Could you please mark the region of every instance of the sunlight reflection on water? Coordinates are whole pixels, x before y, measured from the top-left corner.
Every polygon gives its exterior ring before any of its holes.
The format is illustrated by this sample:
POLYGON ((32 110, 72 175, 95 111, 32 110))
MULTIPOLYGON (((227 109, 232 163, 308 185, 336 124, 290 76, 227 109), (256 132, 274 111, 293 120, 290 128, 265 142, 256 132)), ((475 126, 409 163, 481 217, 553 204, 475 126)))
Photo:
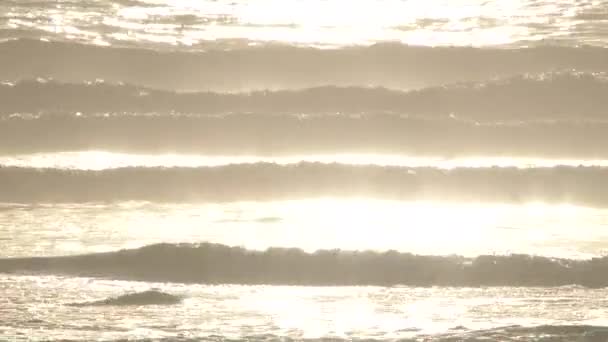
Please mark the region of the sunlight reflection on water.
POLYGON ((272 0, 251 2, 226 0, 215 1, 181 0, 110 1, 99 2, 58 0, 34 4, 14 2, 0 7, 7 13, 5 23, 0 28, 17 30, 22 29, 38 30, 62 38, 99 44, 119 44, 132 43, 189 47, 206 42, 222 40, 242 40, 326 46, 342 46, 356 44, 369 44, 381 41, 395 41, 416 45, 432 45, 491 46, 507 44, 525 45, 542 40, 605 45, 608 10, 604 2, 592 1, 496 1, 492 2, 477 0, 454 1, 442 0, 386 0, 379 2, 370 0, 353 2, 340 0, 326 1, 272 0))
POLYGON ((360 198, 322 198, 318 199, 265 202, 238 202, 215 204, 160 204, 140 202, 126 202, 110 204, 4 205, 0 217, 0 236, 3 256, 57 255, 116 250, 120 248, 132 248, 160 242, 212 242, 255 249, 265 249, 271 247, 295 247, 310 251, 321 249, 374 250, 395 250, 420 254, 473 256, 481 254, 528 253, 555 257, 584 258, 602 254, 608 238, 608 211, 601 209, 534 203, 523 205, 422 202, 406 202, 360 198))
MULTIPOLYGON (((0 308, 0 314, 12 319, 0 321, 0 327, 5 337, 25 335, 33 339, 55 339, 66 338, 97 339, 102 331, 104 339, 147 338, 206 337, 214 335, 224 338, 240 338, 255 336, 289 337, 298 339, 323 337, 392 339, 421 337, 436 334, 468 333, 476 330, 518 325, 527 326, 559 324, 606 324, 606 290, 575 287, 543 288, 457 288, 435 287, 423 288, 401 287, 333 287, 202 285, 168 284, 50 276, 22 276, 0 275, 0 290, 3 294, 3 304, 0 308), (153 288, 185 298, 181 304, 163 306, 93 306, 73 307, 65 304, 103 299, 153 288)), ((497 331, 494 339, 507 336, 504 331, 497 331)), ((514 339, 522 332, 515 331, 514 339)))
POLYGON ((406 167, 434 167, 444 169, 450 169, 460 167, 514 167, 518 168, 568 166, 608 166, 608 160, 596 159, 560 159, 521 157, 464 157, 454 158, 409 156, 384 154, 355 154, 351 153, 277 156, 263 156, 243 155, 239 156, 170 154, 134 154, 100 151, 83 151, 48 153, 37 153, 18 155, 8 155, 0 156, 0 165, 25 167, 98 170, 125 167, 199 167, 261 162, 283 164, 290 164, 302 162, 339 163, 357 165, 401 166, 406 167))

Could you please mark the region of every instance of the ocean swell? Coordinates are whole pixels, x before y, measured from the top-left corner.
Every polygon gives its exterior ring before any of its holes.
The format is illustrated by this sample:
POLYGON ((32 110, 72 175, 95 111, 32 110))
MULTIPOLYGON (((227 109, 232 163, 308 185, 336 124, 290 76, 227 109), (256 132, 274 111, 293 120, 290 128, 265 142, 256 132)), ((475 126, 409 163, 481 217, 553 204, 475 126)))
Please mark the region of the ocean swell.
POLYGON ((422 286, 551 286, 580 285, 590 287, 608 287, 608 262, 606 257, 587 260, 559 259, 518 254, 508 255, 485 255, 470 259, 457 256, 424 256, 392 251, 388 252, 321 250, 311 254, 298 249, 272 248, 265 251, 256 251, 216 244, 157 244, 135 249, 105 253, 60 257, 0 259, 0 273, 25 272, 78 275, 142 281, 223 284, 321 285, 373 285, 388 286, 399 285, 422 286))
POLYGON ((50 152, 96 150, 123 152, 166 153, 192 153, 214 155, 282 155, 344 153, 361 153, 456 157, 479 156, 524 156, 554 158, 600 159, 608 157, 608 121, 562 120, 485 124, 455 118, 439 119, 423 119, 394 114, 347 115, 341 114, 308 116, 304 115, 244 114, 218 115, 137 115, 117 114, 81 115, 77 113, 28 117, 23 115, 0 119, 0 153, 5 155, 38 152, 50 152))
POLYGON ((457 47, 419 47, 388 43, 378 44, 368 47, 354 47, 326 50, 271 44, 227 50, 211 50, 199 52, 162 52, 146 49, 93 46, 70 42, 48 42, 30 39, 16 39, 0 43, 0 79, 13 81, 43 77, 69 82, 80 82, 84 80, 104 79, 110 82, 124 82, 161 89, 186 90, 240 91, 258 89, 302 88, 331 85, 338 86, 381 86, 397 89, 411 89, 464 81, 484 81, 491 78, 524 73, 535 73, 559 70, 608 71, 608 50, 601 48, 540 47, 520 49, 488 49, 457 47))
POLYGON ((407 92, 378 88, 330 86, 287 91, 262 91, 234 94, 206 92, 190 93, 178 93, 128 85, 98 82, 68 84, 45 80, 24 81, 14 84, 6 83, 0 86, 0 113, 42 113, 46 112, 91 113, 129 112, 134 113, 174 113, 215 114, 240 113, 282 114, 307 114, 348 113, 352 114, 389 112, 424 118, 446 118, 453 117, 481 122, 560 119, 587 119, 604 120, 608 119, 604 110, 608 105, 608 82, 605 73, 564 72, 533 75, 523 75, 483 82, 460 83, 407 92))
POLYGON ((272 200, 310 198, 331 196, 340 197, 371 197, 391 199, 521 203, 539 201, 554 203, 567 203, 601 207, 608 207, 608 184, 604 181, 608 176, 608 169, 600 167, 570 167, 564 166, 549 168, 457 168, 449 170, 430 168, 416 168, 381 166, 360 166, 340 164, 303 163, 283 165, 263 163, 193 168, 153 168, 135 167, 94 171, 0 167, 0 201, 13 203, 50 202, 85 202, 139 200, 164 202, 272 200))

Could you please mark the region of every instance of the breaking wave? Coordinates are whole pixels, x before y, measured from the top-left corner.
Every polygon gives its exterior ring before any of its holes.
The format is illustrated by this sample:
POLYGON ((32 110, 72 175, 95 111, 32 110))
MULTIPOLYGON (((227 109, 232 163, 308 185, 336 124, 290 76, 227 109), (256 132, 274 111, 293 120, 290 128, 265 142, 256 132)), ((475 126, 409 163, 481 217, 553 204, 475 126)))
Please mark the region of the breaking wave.
POLYGON ((99 171, 21 168, 17 167, 0 167, 0 202, 83 202, 136 200, 165 202, 273 200, 332 196, 341 197, 357 196, 409 200, 429 200, 518 203, 540 201, 552 203, 567 203, 601 207, 608 207, 608 184, 604 181, 608 176, 608 168, 598 167, 578 167, 562 166, 550 168, 457 168, 449 170, 432 168, 414 168, 385 166, 307 163, 281 165, 266 163, 256 163, 194 168, 146 168, 138 167, 111 169, 99 171))
POLYGON ((608 287, 608 257, 580 260, 560 259, 518 254, 508 255, 485 255, 470 259, 458 256, 425 256, 393 251, 384 252, 360 251, 320 250, 314 253, 307 253, 299 249, 271 248, 265 251, 253 251, 242 248, 209 243, 195 244, 169 244, 165 243, 114 252, 74 256, 0 259, 0 272, 5 273, 17 272, 63 274, 143 281, 218 284, 265 284, 288 285, 371 285, 390 286, 397 285, 420 286, 554 286, 577 285, 589 287, 608 287))
POLYGON ((0 153, 5 155, 21 153, 94 150, 148 153, 179 153, 217 155, 290 155, 340 153, 362 153, 457 157, 480 156, 506 156, 589 159, 608 158, 608 121, 570 120, 545 120, 525 122, 484 124, 455 118, 441 119, 423 119, 393 114, 346 115, 342 114, 305 116, 301 115, 247 114, 215 115, 127 115, 123 114, 75 115, 16 116, 0 120, 0 153))
POLYGON ((69 306, 85 307, 86 306, 131 306, 154 305, 168 305, 177 304, 183 301, 181 297, 154 290, 148 290, 140 292, 130 293, 97 301, 76 303, 69 304, 69 306))
POLYGON ((299 88, 333 85, 338 86, 381 86, 397 89, 412 89, 463 81, 484 81, 491 78, 523 73, 535 73, 559 70, 608 71, 608 50, 600 48, 539 47, 522 49, 487 49, 456 47, 416 47, 390 43, 377 44, 370 47, 351 47, 342 49, 326 50, 272 44, 254 47, 241 47, 230 50, 211 50, 200 52, 163 52, 145 49, 92 46, 69 42, 51 42, 29 39, 17 39, 0 43, 0 79, 13 81, 41 77, 46 77, 68 82, 80 82, 84 80, 104 79, 110 82, 123 82, 162 89, 188 90, 241 91, 245 90, 299 88))
POLYGON ((390 90, 385 88, 338 87, 330 86, 288 91, 262 91, 234 94, 202 92, 196 93, 181 93, 157 90, 129 85, 110 84, 101 82, 70 84, 39 80, 0 85, 0 109, 3 113, 76 112, 89 113, 127 112, 136 113, 186 113, 209 114, 244 113, 280 114, 366 113, 389 112, 429 118, 436 117, 454 117, 482 122, 553 119, 608 119, 604 108, 608 108, 608 82, 605 73, 568 73, 546 73, 538 75, 524 75, 481 83, 462 83, 407 92, 390 90))

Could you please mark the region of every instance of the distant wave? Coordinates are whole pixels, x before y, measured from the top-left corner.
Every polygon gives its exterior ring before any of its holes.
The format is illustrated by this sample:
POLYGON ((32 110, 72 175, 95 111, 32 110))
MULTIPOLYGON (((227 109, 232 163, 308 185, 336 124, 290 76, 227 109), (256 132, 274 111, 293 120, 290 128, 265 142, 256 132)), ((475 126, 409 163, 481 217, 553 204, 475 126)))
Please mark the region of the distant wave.
POLYGON ((330 196, 345 197, 358 196, 410 200, 425 200, 519 202, 541 201, 555 203, 566 203, 608 207, 608 168, 597 167, 511 168, 459 168, 448 170, 429 168, 412 168, 309 163, 286 165, 260 163, 194 168, 123 168, 98 171, 88 171, 0 167, 0 202, 74 202, 140 200, 168 202, 199 201, 228 201, 292 199, 330 196))
POLYGON ((347 115, 340 114, 311 116, 300 115, 238 114, 215 116, 101 114, 90 116, 84 115, 47 115, 31 118, 22 116, 0 119, 0 154, 19 154, 37 152, 100 150, 120 152, 157 153, 182 153, 216 155, 284 155, 352 153, 393 154, 416 156, 443 156, 448 158, 474 156, 528 156, 549 158, 608 159, 608 121, 569 120, 482 124, 456 118, 440 119, 422 119, 393 114, 347 115))
POLYGON ((136 113, 186 113, 209 114, 244 113, 279 114, 374 113, 388 112, 428 118, 439 117, 452 117, 483 122, 525 120, 558 119, 608 119, 605 109, 608 105, 608 77, 603 73, 585 73, 565 72, 534 75, 524 75, 480 83, 462 83, 407 92, 390 90, 385 88, 340 87, 330 86, 288 91, 260 91, 248 93, 228 94, 204 92, 194 93, 177 93, 127 85, 110 84, 101 82, 68 84, 51 81, 23 81, 16 84, 0 84, 0 111, 4 113, 75 112, 88 113, 127 112, 136 113))
POLYGON ((177 304, 183 301, 181 297, 158 291, 159 290, 149 290, 140 292, 130 293, 97 301, 76 303, 68 304, 72 306, 82 307, 87 306, 130 306, 153 305, 166 305, 177 304))
POLYGON ((68 42, 48 42, 30 39, 20 39, 0 42, 0 80, 17 80, 46 77, 68 82, 80 82, 84 80, 104 79, 110 82, 123 82, 162 89, 189 90, 241 91, 255 89, 272 89, 301 88, 331 85, 340 86, 381 86, 397 89, 412 89, 463 81, 483 81, 495 77, 524 73, 534 73, 558 70, 608 71, 608 50, 600 48, 541 47, 522 49, 486 49, 455 47, 436 48, 407 46, 398 44, 379 44, 369 47, 357 47, 329 50, 278 45, 267 45, 255 47, 242 47, 225 51, 211 50, 204 52, 161 52, 143 49, 91 46, 68 42))
POLYGON ((487 255, 469 259, 457 256, 424 256, 392 251, 386 252, 323 250, 310 254, 297 249, 271 248, 262 252, 216 244, 158 244, 130 250, 76 256, 0 259, 0 273, 27 272, 76 275, 159 282, 172 282, 218 284, 329 285, 376 285, 387 286, 398 285, 421 286, 551 286, 580 285, 590 287, 608 287, 608 257, 579 260, 560 259, 516 254, 504 256, 487 255))

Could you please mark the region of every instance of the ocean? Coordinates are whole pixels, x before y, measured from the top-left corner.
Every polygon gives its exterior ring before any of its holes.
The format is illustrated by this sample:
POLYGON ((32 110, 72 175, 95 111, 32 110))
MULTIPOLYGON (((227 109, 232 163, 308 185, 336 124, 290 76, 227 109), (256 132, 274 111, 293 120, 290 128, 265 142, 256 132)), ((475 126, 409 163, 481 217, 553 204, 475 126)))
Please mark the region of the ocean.
POLYGON ((0 0, 0 341, 608 341, 608 47, 608 3, 604 1, 343 0, 0 0))

